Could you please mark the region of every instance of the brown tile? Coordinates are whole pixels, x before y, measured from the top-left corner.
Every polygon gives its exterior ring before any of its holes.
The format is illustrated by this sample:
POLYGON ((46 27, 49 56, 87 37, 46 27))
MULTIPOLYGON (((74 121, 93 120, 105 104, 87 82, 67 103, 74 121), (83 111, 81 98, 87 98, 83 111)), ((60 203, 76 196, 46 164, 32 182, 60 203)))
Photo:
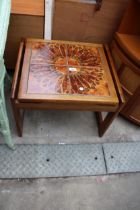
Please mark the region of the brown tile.
POLYGON ((106 78, 104 74, 100 68, 98 67, 69 67, 68 69, 72 70, 73 71, 69 71, 69 74, 71 86, 71 93, 74 94, 84 94, 88 95, 90 94, 97 95, 101 95, 105 96, 109 95, 109 92, 106 78))
POLYGON ((99 48, 93 47, 95 48, 88 46, 90 47, 78 45, 67 45, 67 49, 68 63, 69 65, 73 65, 88 66, 97 66, 101 65, 101 61, 100 56, 98 49, 99 48))
POLYGON ((31 94, 31 93, 42 94, 58 94, 69 93, 69 87, 70 85, 67 73, 67 68, 63 66, 58 66, 52 65, 48 66, 36 65, 31 65, 30 68, 28 83, 28 88, 27 92, 31 94))
POLYGON ((37 43, 33 45, 32 50, 32 54, 30 63, 33 64, 48 64, 48 65, 52 64, 61 65, 65 65, 67 64, 66 59, 66 52, 65 45, 63 44, 51 43, 41 44, 37 43))

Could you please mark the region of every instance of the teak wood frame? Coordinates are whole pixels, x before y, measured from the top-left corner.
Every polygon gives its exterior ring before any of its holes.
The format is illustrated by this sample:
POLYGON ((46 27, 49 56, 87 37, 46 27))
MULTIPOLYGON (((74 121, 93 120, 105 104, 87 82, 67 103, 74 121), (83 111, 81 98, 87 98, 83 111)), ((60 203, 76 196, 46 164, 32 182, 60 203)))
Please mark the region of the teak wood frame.
MULTIPOLYGON (((118 104, 118 98, 110 72, 110 70, 106 57, 104 49, 102 44, 96 44, 86 43, 76 42, 52 40, 32 39, 26 39, 26 44, 24 58, 24 62, 22 66, 22 71, 20 80, 20 84, 18 90, 18 98, 20 102, 45 102, 48 104, 53 103, 57 104, 58 107, 61 104, 65 105, 71 109, 71 108, 73 104, 74 110, 75 109, 77 105, 79 110, 79 105, 83 105, 82 109, 85 110, 90 110, 91 106, 98 109, 103 110, 104 107, 105 111, 114 111, 116 107, 118 104), (82 94, 52 94, 48 94, 44 93, 44 94, 28 92, 28 81, 29 77, 30 61, 33 51, 32 53, 32 45, 39 43, 37 42, 44 44, 54 44, 52 43, 59 44, 65 44, 63 45, 71 44, 76 46, 93 47, 97 47, 101 58, 101 62, 104 68, 108 85, 109 96, 103 95, 97 96, 96 94, 92 96, 88 94, 84 94, 84 98, 82 94)), ((51 104, 51 107, 55 105, 51 104)))
POLYGON ((79 103, 75 104, 76 103, 72 104, 67 103, 67 105, 64 103, 57 103, 57 104, 49 102, 50 103, 46 103, 46 101, 34 102, 20 101, 18 98, 19 84, 20 80, 23 61, 25 49, 25 41, 21 41, 17 62, 14 76, 13 80, 11 96, 11 103, 15 120, 18 134, 21 138, 22 134, 23 126, 24 110, 29 109, 49 110, 53 109, 60 110, 77 110, 92 111, 96 112, 99 126, 99 134, 100 138, 106 131, 117 116, 123 107, 125 102, 121 88, 121 86, 116 73, 113 61, 111 56, 110 51, 107 45, 104 46, 104 48, 106 56, 110 69, 113 80, 118 98, 119 102, 117 105, 112 107, 111 105, 102 104, 94 104, 96 105, 91 104, 83 103, 84 106, 80 106, 80 104, 79 103), (102 114, 103 110, 109 112, 103 120, 102 114))

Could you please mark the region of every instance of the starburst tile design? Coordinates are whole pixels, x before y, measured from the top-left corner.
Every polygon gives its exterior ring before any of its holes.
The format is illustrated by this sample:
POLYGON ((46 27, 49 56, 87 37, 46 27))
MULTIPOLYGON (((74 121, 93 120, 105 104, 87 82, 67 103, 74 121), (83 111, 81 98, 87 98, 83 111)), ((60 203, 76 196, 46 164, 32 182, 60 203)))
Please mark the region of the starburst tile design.
POLYGON ((27 93, 32 94, 66 94, 95 95, 108 96, 110 95, 106 76, 101 59, 100 53, 98 47, 81 45, 77 44, 65 44, 56 42, 50 43, 43 43, 40 42, 32 44, 32 52, 30 61, 29 74, 27 93))

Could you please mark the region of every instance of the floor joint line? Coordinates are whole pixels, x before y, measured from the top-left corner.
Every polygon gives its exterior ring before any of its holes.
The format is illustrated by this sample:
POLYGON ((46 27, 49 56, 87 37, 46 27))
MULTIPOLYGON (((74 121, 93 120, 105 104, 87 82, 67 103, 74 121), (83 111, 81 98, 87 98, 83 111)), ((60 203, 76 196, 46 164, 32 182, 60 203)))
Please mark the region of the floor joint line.
POLYGON ((105 153, 104 149, 103 144, 101 144, 102 148, 103 155, 105 167, 106 173, 107 175, 108 173, 107 165, 106 160, 105 153))

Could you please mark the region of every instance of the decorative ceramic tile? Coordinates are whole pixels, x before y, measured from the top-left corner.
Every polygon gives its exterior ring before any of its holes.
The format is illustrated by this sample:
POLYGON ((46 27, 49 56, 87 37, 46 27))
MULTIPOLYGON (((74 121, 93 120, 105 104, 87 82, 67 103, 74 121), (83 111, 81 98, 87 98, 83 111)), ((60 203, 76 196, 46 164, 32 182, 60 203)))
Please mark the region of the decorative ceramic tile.
POLYGON ((48 43, 48 44, 40 42, 33 44, 32 49, 32 54, 30 62, 30 64, 36 64, 47 65, 53 64, 60 65, 67 65, 66 58, 66 46, 62 44, 52 44, 48 43))
POLYGON ((79 45, 81 46, 77 45, 69 45, 71 44, 67 45, 67 51, 68 61, 68 65, 72 65, 87 66, 99 66, 101 65, 101 61, 99 52, 97 47, 90 47, 79 45), (75 65, 74 63, 75 60, 75 65))
POLYGON ((27 93, 32 94, 72 94, 95 95, 108 96, 110 95, 105 71, 104 70, 100 54, 98 47, 90 46, 71 44, 62 44, 57 42, 49 43, 43 43, 40 42, 32 44, 32 50, 30 62, 27 93))
POLYGON ((61 93, 69 93, 70 91, 70 83, 68 75, 64 72, 67 72, 67 68, 66 66, 44 65, 35 65, 33 64, 31 65, 30 66, 29 80, 28 85, 28 93, 52 94, 61 93))

